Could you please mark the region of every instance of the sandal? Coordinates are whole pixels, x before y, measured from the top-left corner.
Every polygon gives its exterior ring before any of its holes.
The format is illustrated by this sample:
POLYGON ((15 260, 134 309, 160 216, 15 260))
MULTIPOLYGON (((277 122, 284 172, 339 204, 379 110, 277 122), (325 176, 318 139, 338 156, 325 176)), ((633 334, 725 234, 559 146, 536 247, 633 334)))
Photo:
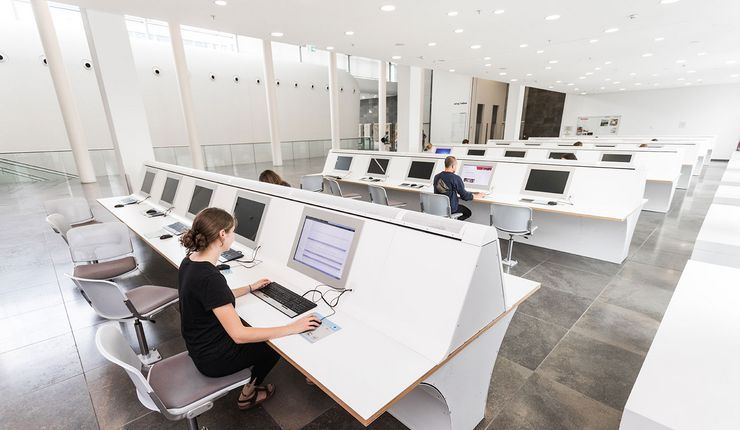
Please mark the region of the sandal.
POLYGON ((252 395, 248 398, 243 398, 243 394, 240 393, 238 400, 238 406, 240 410, 246 410, 251 409, 259 405, 270 398, 271 398, 275 391, 275 387, 271 384, 267 384, 266 386, 256 386, 252 395), (259 395, 260 391, 266 393, 265 397, 258 400, 259 395))

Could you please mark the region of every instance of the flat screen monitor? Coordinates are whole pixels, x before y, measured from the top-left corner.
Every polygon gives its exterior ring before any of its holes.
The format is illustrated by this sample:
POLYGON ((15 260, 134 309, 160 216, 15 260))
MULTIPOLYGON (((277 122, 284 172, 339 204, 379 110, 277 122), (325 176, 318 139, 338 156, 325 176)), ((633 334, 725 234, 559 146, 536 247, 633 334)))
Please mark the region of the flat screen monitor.
POLYGON ((596 144, 595 147, 616 147, 616 145, 600 144, 596 144))
POLYGON ((164 204, 172 205, 174 201, 180 182, 179 178, 168 176, 166 179, 164 187, 161 195, 160 202, 164 204))
POLYGON ((334 169, 340 171, 349 171, 352 161, 353 157, 345 156, 338 156, 335 164, 334 169))
POLYGON ((388 166, 390 159, 384 158, 374 158, 373 156, 370 160, 367 172, 368 175, 382 176, 386 176, 388 166))
POLYGON ((460 175, 465 186, 471 188, 476 189, 489 190, 490 188, 494 170, 494 166, 490 164, 462 163, 460 170, 460 175))
POLYGON ((195 216, 202 210, 210 206, 212 200, 213 194, 213 189, 201 184, 196 183, 193 192, 188 210, 187 216, 190 218, 195 216))
POLYGON ((427 181, 431 180, 432 175, 436 163, 431 161, 412 161, 407 175, 407 180, 422 181, 427 181))
POLYGON ((435 151, 436 154, 450 154, 451 152, 451 148, 436 148, 435 151))
POLYGON ((151 189, 155 178, 155 172, 153 171, 147 170, 144 177, 142 184, 141 189, 142 192, 148 195, 151 193, 151 189))
POLYGON ((338 289, 345 288, 348 276, 363 224, 361 220, 332 212, 307 207, 304 210, 288 260, 287 265, 292 268, 318 281, 338 289))
POLYGON ((504 155, 505 157, 516 158, 524 158, 526 154, 526 151, 507 150, 504 155))
POLYGON ((509 143, 497 143, 499 142, 495 143, 497 145, 504 146, 508 146, 511 144, 509 143))
POLYGON ((548 158, 551 159, 568 159, 575 160, 575 154, 571 152, 550 152, 548 158))
POLYGON ((242 243, 253 248, 257 246, 265 214, 269 205, 269 197, 245 191, 238 191, 233 207, 233 213, 236 221, 235 234, 241 244, 242 243))
POLYGON ((470 149, 467 151, 467 155, 470 156, 485 156, 485 150, 477 149, 470 149))
POLYGON ((526 180, 522 190, 522 194, 550 197, 562 197, 568 190, 572 176, 572 170, 564 169, 547 169, 530 167, 528 171, 526 180))
POLYGON ((632 154, 612 154, 606 153, 602 155, 601 161, 604 162, 630 163, 632 158, 632 154))

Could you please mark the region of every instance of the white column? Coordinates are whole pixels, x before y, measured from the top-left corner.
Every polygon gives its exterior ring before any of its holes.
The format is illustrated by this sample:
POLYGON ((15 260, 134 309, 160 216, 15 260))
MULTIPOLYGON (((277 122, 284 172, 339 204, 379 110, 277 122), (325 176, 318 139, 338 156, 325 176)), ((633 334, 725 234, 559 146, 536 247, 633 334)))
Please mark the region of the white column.
POLYGON ((203 154, 199 139, 194 109, 193 99, 186 57, 181 33, 180 24, 176 22, 170 22, 168 23, 174 58, 182 105, 185 118, 185 122, 188 135, 188 141, 191 153, 193 168, 204 170, 205 166, 203 154))
POLYGON ((138 174, 144 162, 154 160, 154 155, 150 132, 146 113, 124 16, 84 9, 80 10, 93 65, 120 172, 129 191, 131 193, 130 179, 138 174))
POLYGON ((385 150, 380 140, 385 135, 386 117, 386 110, 387 64, 385 61, 379 61, 378 78, 378 127, 379 131, 378 142, 379 150, 385 150))
POLYGON ((409 152, 421 152, 423 127, 424 89, 424 68, 411 66, 409 76, 409 106, 408 138, 409 152))
POLYGON ((339 91, 336 52, 330 52, 329 57, 328 73, 329 75, 329 94, 330 116, 331 137, 332 145, 332 149, 340 149, 340 130, 339 107, 339 91))
POLYGON ((509 84, 509 89, 506 108, 504 138, 504 140, 518 140, 520 135, 521 124, 524 106, 525 85, 517 85, 509 84))
POLYGON ((263 60, 265 80, 265 87, 267 99, 268 118, 271 141, 272 161, 274 166, 282 166, 282 156, 281 143, 279 135, 277 107, 277 87, 275 77, 273 60, 271 42, 270 40, 262 40, 263 53, 263 60))
POLYGON ((30 0, 42 44, 47 61, 68 137, 80 179, 81 183, 92 183, 97 181, 83 130, 81 118, 73 96, 71 85, 65 68, 58 40, 47 1, 43 0, 30 0))

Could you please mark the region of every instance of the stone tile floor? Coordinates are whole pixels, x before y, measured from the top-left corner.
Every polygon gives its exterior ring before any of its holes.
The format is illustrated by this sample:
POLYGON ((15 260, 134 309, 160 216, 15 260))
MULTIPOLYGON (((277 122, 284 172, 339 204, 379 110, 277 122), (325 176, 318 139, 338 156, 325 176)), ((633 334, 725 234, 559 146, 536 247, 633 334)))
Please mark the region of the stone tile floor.
MULTIPOLYGON (((691 250, 702 221, 726 164, 713 162, 689 190, 678 191, 669 214, 642 213, 625 264, 613 264, 517 243, 514 251, 519 263, 511 273, 541 282, 543 287, 520 307, 506 335, 493 374, 485 417, 476 429, 616 429, 629 393, 691 250)), ((65 275, 72 266, 65 243, 46 226, 43 200, 68 196, 85 196, 91 203, 96 217, 104 221, 113 219, 94 199, 123 193, 116 177, 102 177, 97 184, 82 185, 75 181, 0 185, 0 222, 3 240, 0 244, 0 412, 3 428, 186 428, 185 422, 170 422, 140 405, 131 383, 121 369, 105 361, 95 350, 94 337, 97 324, 102 323, 65 275)), ((236 409, 235 393, 218 401, 214 409, 201 417, 200 424, 211 428, 284 429, 362 429, 361 425, 316 387, 308 386, 300 374, 282 361, 268 377, 280 387, 276 397, 258 409, 244 413, 236 409)), ((125 289, 149 283, 175 287, 177 271, 144 244, 133 239, 141 270, 121 281, 125 289)), ((153 324, 145 323, 148 339, 165 357, 185 350, 179 331, 179 313, 171 308, 153 324)), ((275 170, 296 187, 301 175, 321 171, 325 159, 294 160, 275 170)), ((270 164, 248 165, 216 169, 222 173, 254 178, 270 164)), ((375 429, 397 429, 405 427, 387 413, 369 427, 375 429)), ((130 323, 125 330, 133 346, 137 343, 130 323)))

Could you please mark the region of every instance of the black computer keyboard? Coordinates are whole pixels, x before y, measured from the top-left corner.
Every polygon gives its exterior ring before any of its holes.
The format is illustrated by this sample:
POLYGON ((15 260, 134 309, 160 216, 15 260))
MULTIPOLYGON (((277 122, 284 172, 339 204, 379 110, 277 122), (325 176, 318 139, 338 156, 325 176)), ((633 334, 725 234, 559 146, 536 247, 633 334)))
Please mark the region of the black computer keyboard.
POLYGON ((290 290, 275 282, 271 283, 255 292, 254 295, 283 313, 292 318, 316 307, 316 303, 309 300, 290 290))
POLYGON ((180 222, 175 222, 175 223, 168 225, 168 229, 178 235, 182 234, 186 231, 190 228, 186 225, 180 222))
POLYGON ((220 256, 220 261, 224 263, 230 261, 238 259, 243 257, 244 256, 242 252, 237 250, 231 249, 231 248, 228 250, 223 252, 220 256))

